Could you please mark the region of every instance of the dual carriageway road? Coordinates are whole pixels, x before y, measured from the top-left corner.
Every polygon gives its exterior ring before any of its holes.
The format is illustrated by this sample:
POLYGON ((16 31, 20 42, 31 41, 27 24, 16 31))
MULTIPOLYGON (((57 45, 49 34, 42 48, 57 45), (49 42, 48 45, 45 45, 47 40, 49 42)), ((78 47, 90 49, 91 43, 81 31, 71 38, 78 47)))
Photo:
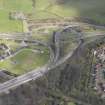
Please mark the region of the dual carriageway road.
MULTIPOLYGON (((79 42, 78 46, 77 46, 70 52, 64 57, 59 60, 54 64, 49 66, 49 63, 45 65, 41 68, 38 68, 32 71, 17 77, 1 84, 0 85, 0 93, 6 92, 12 89, 28 82, 32 80, 35 80, 42 76, 49 71, 52 70, 58 66, 62 64, 68 60, 72 55, 76 49, 77 48, 82 44, 80 43, 79 42)), ((26 38, 22 36, 24 35, 22 34, 16 35, 15 33, 13 34, 4 34, 0 33, 0 39, 5 39, 16 40, 20 39, 18 40, 23 40, 26 38)), ((95 36, 100 35, 105 35, 104 33, 91 33, 92 34, 95 36)), ((60 47, 59 46, 59 44, 57 41, 56 46, 56 48, 60 47)), ((55 40, 58 41, 59 37, 58 39, 59 35, 58 35, 55 40)), ((89 32, 89 36, 87 37, 91 37, 91 36, 89 32)), ((37 41, 40 43, 43 43, 39 41, 37 41)), ((71 25, 70 27, 72 27, 71 25)), ((68 26, 67 28, 69 28, 68 26)), ((60 34, 59 32, 58 34, 60 34)), ((28 41, 28 38, 27 39, 28 41)), ((32 40, 33 42, 33 39, 32 40)), ((58 50, 60 49, 57 49, 58 50)))

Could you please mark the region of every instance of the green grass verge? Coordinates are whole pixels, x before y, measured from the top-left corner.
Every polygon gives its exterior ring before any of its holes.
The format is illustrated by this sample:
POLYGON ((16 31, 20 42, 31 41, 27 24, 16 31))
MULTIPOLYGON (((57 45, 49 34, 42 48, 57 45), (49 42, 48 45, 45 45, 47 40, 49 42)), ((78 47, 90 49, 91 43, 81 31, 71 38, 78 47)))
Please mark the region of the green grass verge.
POLYGON ((21 32, 22 30, 22 22, 18 20, 10 20, 9 17, 9 12, 4 10, 0 10, 0 32, 21 32))
POLYGON ((45 64, 46 64, 49 58, 49 56, 48 52, 44 52, 43 54, 39 53, 36 53, 34 52, 30 49, 23 49, 22 51, 15 56, 10 59, 6 60, 2 62, 0 62, 0 67, 1 69, 5 69, 9 71, 10 72, 17 74, 22 74, 32 70, 45 64))
POLYGON ((73 102, 69 102, 68 105, 77 105, 73 102))
POLYGON ((2 0, 2 3, 1 4, 3 9, 10 11, 19 11, 23 12, 28 13, 32 12, 32 0, 2 0))

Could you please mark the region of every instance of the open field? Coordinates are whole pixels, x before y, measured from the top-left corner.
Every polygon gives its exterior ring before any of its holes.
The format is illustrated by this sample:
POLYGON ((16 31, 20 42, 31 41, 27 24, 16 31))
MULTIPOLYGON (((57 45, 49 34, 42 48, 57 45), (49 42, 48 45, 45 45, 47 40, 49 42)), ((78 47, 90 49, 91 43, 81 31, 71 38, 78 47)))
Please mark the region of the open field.
POLYGON ((35 19, 39 19, 56 18, 73 17, 87 17, 101 23, 105 23, 105 18, 104 20, 105 14, 104 10, 105 0, 101 0, 101 2, 98 0, 79 0, 78 2, 74 0, 65 0, 67 1, 63 3, 65 4, 58 4, 53 2, 49 0, 35 0, 35 1, 34 5, 33 2, 30 0, 1 0, 0 3, 0 32, 21 32, 23 31, 22 26, 22 22, 18 20, 10 20, 9 17, 9 13, 15 11, 24 12, 22 13, 29 14, 33 14, 28 18, 35 19))
MULTIPOLYGON (((105 18, 104 20, 105 14, 105 10, 104 12, 105 4, 105 0, 100 0, 102 1, 96 0, 79 0, 78 2, 75 0, 65 0, 67 1, 63 4, 59 4, 61 5, 54 3, 50 2, 49 0, 45 0, 41 1, 42 0, 36 0, 36 4, 35 8, 36 12, 37 15, 37 11, 41 11, 57 16, 58 18, 62 17, 60 18, 67 17, 87 17, 99 22, 103 23, 104 22, 105 24, 105 18)), ((43 17, 39 15, 40 16, 36 18, 46 18, 44 17, 48 18, 48 15, 44 16, 43 17)), ((51 19, 50 15, 49 16, 51 19)), ((39 13, 40 15, 40 12, 39 13)))
POLYGON ((4 10, 1 10, 0 8, 0 32, 21 32, 22 30, 22 22, 18 20, 10 20, 9 17, 9 12, 4 10))
POLYGON ((9 71, 10 72, 17 74, 22 74, 34 69, 43 65, 46 64, 49 58, 49 54, 46 54, 49 52, 44 52, 43 54, 39 53, 35 53, 33 50, 29 49, 24 49, 15 56, 9 59, 5 60, 2 62, 0 62, 0 67, 1 69, 5 69, 9 71))
POLYGON ((31 13, 32 11, 32 4, 31 0, 0 0, 0 32, 22 32, 23 31, 22 28, 22 22, 18 20, 10 20, 9 17, 9 13, 12 12, 16 11, 26 13, 31 13))
POLYGON ((2 0, 0 1, 1 7, 2 8, 5 10, 12 11, 19 11, 23 12, 28 13, 32 12, 32 1, 30 0, 2 0))
POLYGON ((105 6, 105 0, 100 0, 102 1, 96 0, 79 0, 78 2, 75 0, 70 0, 72 1, 67 0, 70 2, 66 2, 68 3, 63 6, 66 7, 70 8, 70 7, 75 9, 77 12, 79 16, 91 18, 92 19, 103 23, 104 21, 105 23, 104 15, 105 17, 105 10, 104 12, 105 6))

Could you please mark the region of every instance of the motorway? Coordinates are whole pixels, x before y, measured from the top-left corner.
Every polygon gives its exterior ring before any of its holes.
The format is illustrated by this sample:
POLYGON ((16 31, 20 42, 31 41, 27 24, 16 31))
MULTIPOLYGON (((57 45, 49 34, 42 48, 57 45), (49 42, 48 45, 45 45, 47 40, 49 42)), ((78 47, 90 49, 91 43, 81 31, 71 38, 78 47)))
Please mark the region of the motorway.
POLYGON ((0 39, 13 40, 20 41, 24 41, 31 42, 43 45, 47 46, 47 44, 45 42, 37 40, 34 40, 30 34, 28 33, 10 33, 12 34, 8 33, 0 33, 0 39))
POLYGON ((55 57, 54 62, 57 62, 58 58, 59 60, 60 52, 60 40, 61 32, 57 31, 59 32, 55 32, 54 36, 55 48, 55 55, 56 53, 55 57))
POLYGON ((42 68, 40 68, 36 70, 31 71, 33 72, 28 72, 28 73, 18 77, 10 80, 6 82, 4 82, 4 83, 0 85, 0 93, 3 92, 9 91, 8 90, 20 85, 25 83, 31 80, 37 79, 38 77, 42 76, 41 70, 42 71, 46 69, 48 68, 45 66, 42 68))
MULTIPOLYGON (((76 49, 77 48, 82 45, 81 44, 80 42, 78 45, 79 46, 77 46, 70 52, 64 57, 59 60, 55 63, 54 62, 51 66, 51 63, 49 68, 49 63, 45 65, 41 68, 38 68, 34 70, 23 75, 17 77, 1 84, 0 85, 0 93, 6 92, 13 88, 14 88, 23 84, 32 80, 35 80, 42 76, 49 71, 52 70, 58 66, 62 64, 68 60, 66 59, 69 59, 72 55, 76 49)), ((60 49, 58 49, 59 45, 60 41, 59 43, 60 39, 59 41, 60 34, 58 31, 55 36, 56 45, 55 43, 57 49, 58 55, 57 53, 56 58, 55 62, 58 58, 59 56, 60 49)), ((13 35, 7 34, 0 34, 0 39, 4 39, 6 38, 13 39, 13 35)), ((14 35, 14 39, 17 39, 19 36, 20 40, 22 40, 25 38, 21 36, 22 35, 18 36, 15 37, 15 35, 14 35)), ((95 34, 98 35, 100 35, 100 33, 96 34, 98 33, 91 33, 95 35, 95 34)), ((54 60, 54 55, 52 55, 52 56, 54 60)), ((104 34, 102 33, 101 33, 102 35, 104 34)), ((89 35, 88 37, 90 37, 89 35)))
POLYGON ((66 56, 59 61, 54 65, 53 64, 50 68, 47 63, 44 67, 36 69, 23 75, 17 77, 8 81, 1 84, 0 85, 0 93, 6 92, 11 89, 13 88, 21 85, 32 80, 38 79, 38 78, 42 76, 49 71, 58 66, 65 62, 73 53, 74 51, 71 52, 66 56))
POLYGON ((51 67, 49 67, 49 61, 48 63, 48 64, 47 64, 41 68, 36 69, 23 75, 17 77, 8 81, 1 84, 0 85, 0 93, 6 92, 11 89, 13 88, 21 85, 32 80, 34 80, 42 76, 47 72, 60 65, 63 63, 72 55, 74 51, 77 47, 67 55, 55 64, 51 65, 50 63, 51 67))

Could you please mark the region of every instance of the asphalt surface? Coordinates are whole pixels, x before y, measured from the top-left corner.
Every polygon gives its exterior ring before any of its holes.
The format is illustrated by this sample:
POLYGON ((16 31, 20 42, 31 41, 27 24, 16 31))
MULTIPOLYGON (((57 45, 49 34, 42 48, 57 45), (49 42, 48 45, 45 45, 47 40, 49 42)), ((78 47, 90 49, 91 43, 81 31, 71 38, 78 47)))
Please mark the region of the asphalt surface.
MULTIPOLYGON (((47 66, 49 65, 49 63, 44 66, 41 68, 36 69, 23 75, 17 77, 8 81, 1 84, 0 85, 0 93, 6 92, 11 89, 13 88, 21 85, 32 80, 34 80, 42 76, 47 72, 51 70, 57 66, 58 66, 64 62, 72 55, 74 51, 71 52, 66 56, 56 63, 56 64, 50 66, 52 67, 47 66)), ((75 51, 75 48, 74 49, 75 51)))
MULTIPOLYGON (((32 80, 34 80, 42 76, 49 71, 52 70, 63 63, 72 56, 72 55, 76 48, 78 48, 78 46, 76 46, 73 51, 69 52, 69 54, 62 58, 52 65, 51 64, 49 68, 49 64, 47 64, 41 68, 36 69, 23 75, 17 77, 8 81, 3 83, 4 84, 0 84, 0 93, 4 92, 8 92, 7 91, 13 88, 21 85, 32 80)), ((60 32, 57 32, 55 36, 56 45, 55 45, 57 49, 57 54, 55 59, 57 60, 60 52, 58 51, 60 51, 59 46, 60 41, 59 36, 60 38, 60 32)), ((53 57, 55 56, 53 55, 52 55, 53 57)))
POLYGON ((57 31, 59 32, 55 32, 54 37, 55 35, 54 39, 55 37, 55 55, 56 53, 54 61, 57 62, 58 58, 59 60, 60 52, 60 40, 61 32, 57 31))
MULTIPOLYGON (((0 85, 0 93, 6 92, 9 91, 9 90, 21 85, 32 80, 35 80, 42 76, 46 73, 51 70, 53 70, 53 68, 55 68, 60 65, 62 64, 70 58, 76 49, 77 48, 82 44, 80 43, 81 44, 77 44, 79 45, 75 47, 73 51, 69 52, 69 54, 59 60, 54 64, 49 66, 49 64, 47 64, 41 68, 36 69, 23 75, 17 77, 1 84, 0 85)), ((18 35, 13 37, 13 35, 7 34, 0 34, 0 39, 5 39, 3 38, 8 39, 8 38, 11 39, 16 39, 18 38, 22 40, 25 38, 20 35, 18 35)), ((55 37, 56 45, 58 54, 59 53, 60 49, 59 51, 59 39, 60 33, 57 33, 57 36, 55 37)), ((57 60, 59 55, 57 54, 56 56, 56 60, 57 60)), ((98 35, 100 34, 99 32, 98 35)), ((95 34, 94 32, 93 34, 95 34)))
POLYGON ((1 84, 0 85, 0 93, 5 92, 6 92, 11 89, 13 88, 21 85, 32 80, 33 80, 37 79, 42 76, 49 71, 58 66, 67 60, 73 53, 73 52, 74 51, 70 52, 67 56, 63 58, 54 65, 53 65, 50 67, 46 64, 44 67, 36 69, 23 75, 17 77, 8 81, 1 84))

